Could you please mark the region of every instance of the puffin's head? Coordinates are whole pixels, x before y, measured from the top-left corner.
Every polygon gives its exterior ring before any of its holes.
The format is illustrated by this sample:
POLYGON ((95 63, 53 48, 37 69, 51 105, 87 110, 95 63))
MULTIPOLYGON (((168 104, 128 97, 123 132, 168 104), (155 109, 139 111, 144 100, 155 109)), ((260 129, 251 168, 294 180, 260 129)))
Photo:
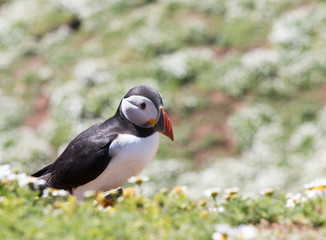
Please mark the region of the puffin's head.
POLYGON ((141 127, 146 128, 153 128, 157 131, 168 137, 173 141, 173 132, 171 124, 169 118, 164 110, 163 105, 162 95, 158 91, 151 87, 144 85, 139 85, 129 90, 122 100, 121 105, 121 111, 125 118, 134 124, 141 127))

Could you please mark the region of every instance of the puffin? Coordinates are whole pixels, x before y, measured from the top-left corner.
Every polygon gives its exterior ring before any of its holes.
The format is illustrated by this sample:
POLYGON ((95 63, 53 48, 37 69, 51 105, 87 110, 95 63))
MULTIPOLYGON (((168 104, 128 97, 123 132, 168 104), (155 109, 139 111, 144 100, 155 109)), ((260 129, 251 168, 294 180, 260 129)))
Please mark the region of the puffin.
POLYGON ((91 191, 96 193, 103 192, 118 188, 127 182, 130 177, 138 175, 151 161, 154 157, 157 151, 159 143, 159 132, 174 141, 174 137, 171 123, 164 109, 162 95, 155 89, 146 85, 139 85, 130 89, 122 99, 114 116, 102 122, 96 124, 85 130, 78 135, 70 142, 62 153, 56 160, 32 174, 31 176, 43 179, 44 185, 40 188, 44 189, 48 187, 67 190, 79 200, 85 199, 85 193, 91 191))

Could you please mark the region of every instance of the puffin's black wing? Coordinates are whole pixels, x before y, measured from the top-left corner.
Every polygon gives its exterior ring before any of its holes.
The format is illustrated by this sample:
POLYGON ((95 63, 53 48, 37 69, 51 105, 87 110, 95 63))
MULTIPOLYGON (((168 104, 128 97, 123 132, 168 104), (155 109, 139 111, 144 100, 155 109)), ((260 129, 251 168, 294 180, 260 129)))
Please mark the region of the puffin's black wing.
POLYGON ((108 133, 107 129, 102 129, 98 123, 80 134, 73 140, 69 144, 63 153, 59 156, 57 160, 31 175, 33 176, 42 178, 46 180, 48 186, 56 188, 65 189, 70 191, 74 188, 93 180, 105 170, 111 160, 111 156, 109 154, 109 147, 113 140, 117 137, 117 133, 108 133))

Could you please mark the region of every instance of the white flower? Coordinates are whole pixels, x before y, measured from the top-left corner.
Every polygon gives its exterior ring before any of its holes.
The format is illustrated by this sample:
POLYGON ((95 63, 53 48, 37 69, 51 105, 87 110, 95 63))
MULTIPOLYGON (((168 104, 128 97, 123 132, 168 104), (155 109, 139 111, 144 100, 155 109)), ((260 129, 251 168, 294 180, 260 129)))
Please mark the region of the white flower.
POLYGON ((326 195, 325 192, 326 191, 312 190, 309 190, 305 191, 305 192, 308 198, 311 198, 309 199, 314 198, 321 197, 326 195))
POLYGON ((187 49, 187 50, 175 52, 174 53, 162 56, 160 60, 160 65, 163 70, 174 77, 179 78, 183 78, 187 76, 189 69, 189 63, 194 60, 207 61, 211 59, 213 55, 211 50, 207 49, 198 49, 200 50, 187 49))
POLYGON ((89 85, 102 83, 106 81, 110 80, 111 76, 110 70, 109 72, 107 68, 107 63, 102 59, 85 59, 87 60, 82 60, 75 66, 74 73, 76 79, 83 85, 87 87, 89 85))
POLYGON ((62 42, 68 37, 71 32, 71 30, 68 26, 64 25, 62 26, 60 26, 57 30, 49 32, 50 33, 45 34, 41 41, 42 45, 40 47, 41 49, 46 50, 51 47, 62 42))
POLYGON ((0 161, 13 162, 23 164, 28 164, 29 165, 34 162, 35 165, 39 161, 49 158, 52 152, 52 149, 49 142, 45 141, 39 137, 33 129, 26 127, 19 127, 12 130, 7 131, 2 133, 2 137, 0 139, 0 161), (5 147, 6 142, 10 142, 10 145, 5 147))
POLYGON ((301 27, 305 24, 300 24, 309 19, 309 9, 305 8, 300 8, 293 11, 287 13, 277 21, 276 20, 274 24, 269 38, 272 43, 281 44, 293 44, 295 43, 305 44, 310 40, 305 33, 305 29, 301 27))
POLYGON ((221 213, 224 212, 225 208, 224 210, 224 207, 221 206, 217 208, 217 211, 221 213))
POLYGON ((215 207, 210 207, 209 206, 208 211, 213 212, 217 212, 218 209, 215 207))
POLYGON ((129 178, 128 181, 130 183, 134 183, 139 185, 143 183, 144 182, 150 181, 148 180, 150 179, 146 176, 141 176, 143 177, 137 176, 138 177, 133 176, 129 178))
POLYGON ((304 185, 304 186, 306 190, 306 194, 308 197, 309 198, 313 198, 322 196, 326 196, 326 178, 321 178, 314 180, 304 185))
POLYGON ((251 225, 240 225, 240 226, 236 228, 236 234, 235 234, 238 239, 240 239, 247 240, 256 238, 258 234, 256 228, 251 225))
POLYGON ((203 193, 205 196, 209 198, 210 197, 216 198, 216 196, 220 193, 220 189, 218 188, 208 188, 210 189, 206 189, 203 193))
MULTIPOLYGON (((82 18, 89 18, 98 12, 106 7, 104 4, 99 4, 97 1, 96 3, 98 4, 92 4, 92 1, 88 0, 71 0, 67 1, 63 0, 59 0, 57 3, 60 7, 64 7, 68 9, 82 18)), ((105 4, 107 4, 114 1, 106 1, 109 2, 105 4)))
POLYGON ((7 179, 9 175, 13 174, 12 173, 11 168, 10 170, 10 165, 6 164, 5 165, 1 165, 0 168, 0 180, 5 179, 7 179))
POLYGON ((269 39, 272 43, 277 44, 297 47, 309 46, 309 45, 318 31, 324 31, 318 26, 322 25, 325 20, 325 4, 317 4, 315 5, 305 6, 288 12, 276 21, 273 26, 270 34, 269 39))
POLYGON ((59 87, 55 88, 51 95, 50 102, 53 107, 53 112, 57 115, 61 117, 70 118, 72 120, 70 121, 75 120, 77 121, 82 113, 85 100, 81 95, 81 85, 79 84, 75 81, 71 81, 59 87))
POLYGON ((320 144, 324 144, 320 140, 322 137, 319 127, 312 123, 305 123, 301 125, 297 127, 297 128, 290 138, 289 143, 290 149, 296 150, 299 151, 303 146, 307 145, 306 147, 312 148, 312 150, 319 147, 320 144))
POLYGON ((237 194, 239 190, 239 188, 238 187, 235 187, 231 188, 225 189, 225 193, 230 195, 235 194, 237 194))
POLYGON ((227 71, 225 75, 222 78, 222 82, 221 84, 223 89, 229 94, 233 96, 241 96, 244 92, 250 88, 251 80, 249 71, 243 67, 236 67, 227 71))
MULTIPOLYGON (((23 110, 23 103, 17 98, 10 96, 5 95, 0 89, 0 110, 1 114, 0 123, 0 131, 9 129, 8 128, 8 124, 9 125, 13 122, 15 122, 21 118, 23 110)), ((1 61, 0 64, 1 66, 1 61)))
POLYGON ((295 194, 289 193, 287 194, 286 195, 287 200, 286 203, 286 207, 290 208, 294 208, 295 206, 300 204, 306 200, 306 199, 301 197, 303 196, 299 193, 295 194))
POLYGON ((229 235, 232 231, 232 227, 230 225, 226 224, 218 224, 216 225, 215 226, 215 230, 220 233, 229 235))
POLYGON ((266 188, 268 189, 261 190, 260 193, 261 195, 266 196, 272 196, 274 194, 274 190, 271 188, 266 188))
POLYGON ((162 33, 158 27, 154 25, 155 26, 148 26, 142 27, 130 36, 126 41, 126 45, 133 48, 140 50, 145 50, 145 49, 150 47, 151 46, 160 45, 163 41, 167 40, 167 36, 162 33))
POLYGON ((220 232, 214 232, 212 236, 212 239, 215 240, 227 240, 227 238, 228 240, 227 235, 219 233, 220 232))
POLYGON ((218 239, 218 240, 235 239, 248 240, 256 238, 258 234, 256 228, 251 225, 242 225, 232 228, 231 226, 224 224, 219 224, 215 226, 215 228, 216 232, 212 235, 213 240, 218 239))
POLYGON ((309 190, 325 190, 326 188, 326 178, 320 178, 316 179, 304 185, 305 188, 309 190))
POLYGON ((225 208, 224 210, 224 207, 220 206, 218 207, 210 207, 207 209, 211 212, 217 212, 221 213, 224 212, 225 208))
POLYGON ((178 78, 182 78, 186 76, 188 71, 187 63, 189 56, 189 54, 185 52, 177 52, 172 54, 163 56, 160 63, 163 70, 174 76, 178 78))
POLYGON ((109 206, 105 207, 107 206, 103 206, 100 204, 97 205, 97 210, 104 212, 109 212, 114 210, 115 209, 111 206, 109 206))
POLYGON ((24 173, 20 173, 22 174, 17 174, 16 177, 17 182, 18 180, 18 184, 20 187, 24 187, 30 184, 34 184, 34 183, 36 180, 36 178, 28 176, 24 173))
POLYGON ((255 104, 249 107, 242 109, 237 113, 233 115, 229 118, 228 123, 232 130, 235 138, 240 146, 244 148, 249 147, 254 139, 255 135, 260 128, 269 124, 279 122, 279 117, 277 113, 271 105, 265 104, 255 104))
POLYGON ((279 59, 279 54, 277 51, 268 49, 255 49, 247 53, 242 57, 241 61, 244 67, 251 69, 256 69, 261 67, 265 67, 267 65, 274 65, 278 63, 279 59))
POLYGON ((286 202, 286 207, 289 208, 294 208, 296 205, 293 200, 294 199, 288 199, 286 202))
POLYGON ((69 192, 65 190, 61 189, 56 189, 52 191, 51 194, 53 197, 65 197, 69 195, 69 192))

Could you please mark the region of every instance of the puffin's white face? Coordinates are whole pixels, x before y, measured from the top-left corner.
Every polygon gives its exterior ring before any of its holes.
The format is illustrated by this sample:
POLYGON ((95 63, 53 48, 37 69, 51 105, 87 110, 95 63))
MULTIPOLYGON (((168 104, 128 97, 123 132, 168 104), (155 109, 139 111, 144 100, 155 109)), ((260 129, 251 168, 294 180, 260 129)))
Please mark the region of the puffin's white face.
POLYGON ((121 105, 122 112, 127 119, 131 122, 141 127, 150 128, 148 127, 153 127, 156 123, 158 119, 159 115, 157 108, 151 100, 143 96, 138 95, 134 95, 123 99, 121 105))

